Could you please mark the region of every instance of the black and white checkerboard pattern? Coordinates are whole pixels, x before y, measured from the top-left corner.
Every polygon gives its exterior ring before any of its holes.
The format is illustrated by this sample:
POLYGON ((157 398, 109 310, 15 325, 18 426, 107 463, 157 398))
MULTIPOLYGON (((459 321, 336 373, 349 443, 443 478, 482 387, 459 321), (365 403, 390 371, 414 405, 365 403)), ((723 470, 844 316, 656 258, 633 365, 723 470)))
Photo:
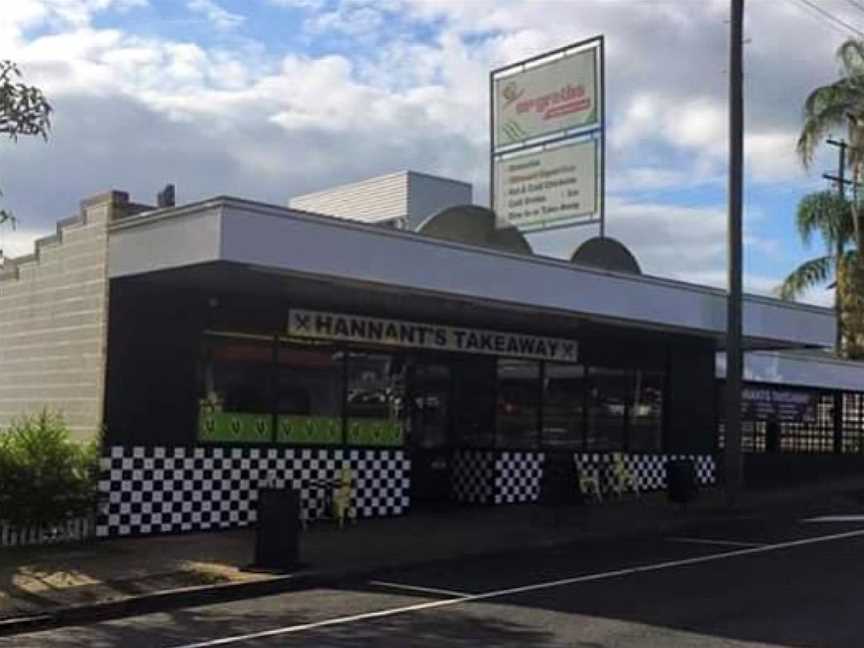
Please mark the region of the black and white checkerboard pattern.
MULTIPOLYGON (((716 481, 716 466, 714 457, 711 455, 670 455, 667 460, 690 459, 695 461, 696 475, 697 482, 701 485, 713 485, 716 481)), ((662 487, 665 488, 665 474, 662 487)))
POLYGON ((96 532, 98 537, 106 537, 216 529, 249 525, 255 521, 258 488, 266 486, 290 487, 300 491, 302 514, 309 520, 323 512, 325 492, 309 482, 336 479, 344 463, 348 463, 354 477, 352 513, 360 517, 399 515, 409 508, 410 462, 402 450, 307 448, 133 447, 115 446, 103 457, 100 490, 108 500, 106 509, 99 517, 96 532))
POLYGON ((539 496, 541 479, 543 474, 544 453, 527 451, 501 451, 497 458, 495 466, 495 491, 494 500, 495 504, 504 504, 536 501, 539 496))
MULTIPOLYGON (((715 464, 714 457, 710 455, 693 455, 633 454, 621 453, 622 459, 627 469, 636 476, 641 491, 661 490, 666 488, 666 481, 667 477, 666 466, 668 461, 679 459, 690 459, 695 462, 698 484, 703 485, 710 485, 715 483, 715 464)), ((578 468, 598 469, 601 483, 608 484, 613 481, 613 455, 605 453, 575 453, 574 460, 578 468)))
POLYGON ((495 482, 496 452, 491 450, 458 449, 454 451, 451 472, 451 485, 453 499, 458 502, 477 504, 487 504, 493 502, 495 494, 495 482))

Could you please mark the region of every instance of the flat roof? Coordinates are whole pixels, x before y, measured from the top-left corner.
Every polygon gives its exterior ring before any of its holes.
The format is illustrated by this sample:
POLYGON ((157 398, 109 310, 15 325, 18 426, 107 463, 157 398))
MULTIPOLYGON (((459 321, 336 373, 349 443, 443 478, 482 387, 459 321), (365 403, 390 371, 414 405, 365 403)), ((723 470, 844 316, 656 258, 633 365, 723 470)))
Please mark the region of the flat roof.
MULTIPOLYGON (((413 293, 444 296, 471 304, 493 304, 597 322, 714 337, 721 346, 726 326, 726 294, 724 290, 656 277, 626 274, 572 264, 564 260, 509 253, 431 238, 414 233, 231 197, 221 196, 186 205, 147 212, 114 221, 109 230, 109 277, 118 278, 225 261, 292 275, 394 289, 407 296, 413 293)), ((745 294, 743 309, 744 334, 749 348, 829 347, 835 339, 835 317, 831 309, 745 294)))

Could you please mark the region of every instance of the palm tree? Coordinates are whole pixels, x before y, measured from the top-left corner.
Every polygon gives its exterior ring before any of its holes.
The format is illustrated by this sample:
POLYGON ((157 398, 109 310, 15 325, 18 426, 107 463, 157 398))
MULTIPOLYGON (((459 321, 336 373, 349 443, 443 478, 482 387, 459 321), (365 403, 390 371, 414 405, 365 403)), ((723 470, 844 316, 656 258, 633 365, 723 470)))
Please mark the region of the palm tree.
MULTIPOLYGON (((852 171, 855 188, 864 170, 864 40, 849 39, 838 48, 837 56, 842 65, 842 75, 838 80, 813 90, 804 103, 804 123, 797 144, 797 151, 806 168, 810 166, 816 150, 831 131, 838 128, 847 130, 849 147, 848 165, 852 171)), ((853 205, 855 240, 860 243, 862 233, 858 217, 858 205, 853 205)))
POLYGON ((838 278, 846 276, 846 268, 857 258, 857 254, 848 248, 853 238, 853 224, 852 203, 839 193, 827 190, 806 195, 799 203, 796 214, 796 226, 802 241, 806 245, 810 245, 815 234, 819 234, 826 247, 825 255, 805 261, 787 276, 779 288, 781 299, 794 299, 810 288, 827 283, 835 288, 835 310, 837 317, 836 353, 843 354, 844 338, 844 291, 837 288, 838 278))
MULTIPOLYGON (((852 173, 853 197, 849 204, 852 249, 864 251, 864 227, 857 189, 864 167, 864 41, 850 38, 837 49, 837 57, 841 64, 841 78, 811 92, 804 104, 804 124, 797 145, 797 150, 805 168, 810 166, 815 151, 829 133, 835 129, 846 129, 849 148, 848 165, 852 173)), ((857 254, 843 253, 846 241, 824 236, 826 232, 822 231, 825 242, 834 245, 832 265, 836 279, 835 306, 838 310, 838 353, 845 351, 846 355, 857 357, 864 352, 864 262, 857 254)), ((819 276, 819 270, 825 270, 827 261, 815 259, 809 270, 813 277, 819 276)), ((800 278, 807 277, 807 270, 802 265, 800 278)), ((831 219, 826 214, 818 218, 831 219)))

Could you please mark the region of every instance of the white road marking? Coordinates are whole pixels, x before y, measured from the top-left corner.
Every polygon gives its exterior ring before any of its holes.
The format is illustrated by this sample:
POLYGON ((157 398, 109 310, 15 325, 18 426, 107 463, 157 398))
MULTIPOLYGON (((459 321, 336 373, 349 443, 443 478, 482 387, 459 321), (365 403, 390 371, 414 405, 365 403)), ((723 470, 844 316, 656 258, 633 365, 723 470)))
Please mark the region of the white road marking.
POLYGON ((800 521, 804 523, 839 522, 864 522, 864 515, 860 514, 856 515, 831 515, 808 518, 800 521))
POLYGON ((762 547, 767 545, 764 543, 759 543, 736 541, 700 538, 682 537, 668 537, 667 541, 683 543, 700 544, 724 546, 753 547, 762 547))
POLYGON ((560 587, 580 583, 599 581, 625 576, 717 561, 743 556, 754 555, 798 547, 864 536, 864 529, 783 542, 756 547, 744 548, 721 553, 627 568, 510 588, 478 594, 465 595, 460 597, 393 608, 272 629, 248 634, 221 638, 197 643, 180 645, 173 648, 209 648, 242 642, 302 632, 321 628, 398 615, 412 612, 452 606, 470 602, 487 600, 516 594, 560 587))
POLYGON ((470 593, 451 590, 436 588, 382 581, 369 581, 370 584, 394 589, 400 589, 408 591, 413 591, 422 593, 437 594, 463 598, 470 595, 470 593))

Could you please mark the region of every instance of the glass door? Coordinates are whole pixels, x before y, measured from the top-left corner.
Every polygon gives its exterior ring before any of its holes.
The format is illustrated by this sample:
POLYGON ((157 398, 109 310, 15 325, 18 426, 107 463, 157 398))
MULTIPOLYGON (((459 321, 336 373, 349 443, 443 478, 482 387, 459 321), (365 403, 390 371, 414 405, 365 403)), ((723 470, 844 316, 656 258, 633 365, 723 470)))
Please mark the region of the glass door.
POLYGON ((450 498, 450 483, 451 377, 450 366, 441 363, 419 362, 413 368, 411 395, 409 448, 412 460, 412 504, 419 506, 447 502, 450 498))

